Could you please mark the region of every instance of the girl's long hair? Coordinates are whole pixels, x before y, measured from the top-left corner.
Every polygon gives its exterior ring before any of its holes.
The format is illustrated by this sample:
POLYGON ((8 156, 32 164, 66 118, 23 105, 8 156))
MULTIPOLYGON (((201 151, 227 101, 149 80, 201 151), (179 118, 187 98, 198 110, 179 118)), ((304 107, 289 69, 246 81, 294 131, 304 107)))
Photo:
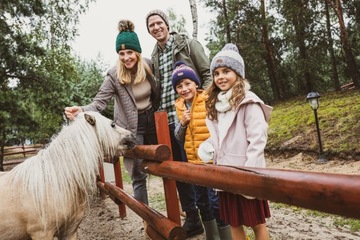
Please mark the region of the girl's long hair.
MULTIPOLYGON (((250 86, 249 82, 238 75, 237 74, 237 78, 232 88, 233 90, 232 95, 229 100, 230 106, 231 104, 232 109, 236 109, 236 107, 240 105, 241 101, 244 99, 245 95, 245 91, 249 90, 250 86)), ((216 85, 214 81, 213 80, 212 84, 206 91, 209 97, 208 98, 205 103, 207 112, 207 117, 211 120, 217 120, 217 111, 215 107, 215 103, 217 102, 217 97, 218 95, 221 91, 216 85)))

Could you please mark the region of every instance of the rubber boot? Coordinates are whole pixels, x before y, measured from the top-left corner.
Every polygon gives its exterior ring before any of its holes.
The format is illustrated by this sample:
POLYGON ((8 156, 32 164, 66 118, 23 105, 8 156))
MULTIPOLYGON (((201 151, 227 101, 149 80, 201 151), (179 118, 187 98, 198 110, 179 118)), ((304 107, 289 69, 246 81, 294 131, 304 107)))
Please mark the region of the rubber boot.
POLYGON ((230 225, 225 225, 227 226, 219 226, 218 229, 219 235, 221 240, 232 240, 231 230, 230 229, 230 225))
POLYGON ((217 223, 215 219, 213 219, 213 220, 205 222, 203 222, 204 228, 205 228, 205 232, 206 240, 220 240, 220 236, 219 235, 217 223))
POLYGON ((190 237, 201 234, 205 231, 204 230, 197 208, 196 210, 186 212, 186 218, 184 223, 182 227, 185 229, 188 238, 189 237, 190 237))

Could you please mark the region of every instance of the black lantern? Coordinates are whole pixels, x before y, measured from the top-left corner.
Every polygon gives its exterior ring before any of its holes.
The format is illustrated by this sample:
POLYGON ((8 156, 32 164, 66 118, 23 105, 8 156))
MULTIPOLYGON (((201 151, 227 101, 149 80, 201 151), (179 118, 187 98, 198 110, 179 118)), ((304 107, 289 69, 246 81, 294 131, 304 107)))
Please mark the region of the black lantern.
POLYGON ((322 145, 320 133, 318 118, 317 114, 317 110, 319 107, 319 100, 320 96, 319 93, 315 92, 309 92, 306 98, 309 103, 311 107, 314 112, 316 124, 318 138, 320 153, 319 151, 320 155, 318 161, 318 163, 323 163, 327 162, 327 161, 324 155, 322 145))

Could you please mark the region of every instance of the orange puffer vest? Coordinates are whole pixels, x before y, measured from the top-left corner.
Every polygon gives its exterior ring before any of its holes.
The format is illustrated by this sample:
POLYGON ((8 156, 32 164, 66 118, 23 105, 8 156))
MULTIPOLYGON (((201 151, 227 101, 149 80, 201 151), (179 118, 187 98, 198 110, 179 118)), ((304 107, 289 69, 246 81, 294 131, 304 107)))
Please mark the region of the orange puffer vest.
MULTIPOLYGON (((207 97, 203 92, 203 90, 198 90, 196 95, 195 95, 193 100, 192 105, 190 112, 191 116, 191 119, 186 129, 184 147, 188 158, 188 162, 197 164, 201 164, 203 163, 197 154, 198 149, 200 144, 210 136, 208 129, 207 129, 205 121, 206 115, 205 101, 207 97)), ((183 113, 186 109, 185 101, 181 98, 177 98, 175 105, 178 119, 182 119, 183 113)))

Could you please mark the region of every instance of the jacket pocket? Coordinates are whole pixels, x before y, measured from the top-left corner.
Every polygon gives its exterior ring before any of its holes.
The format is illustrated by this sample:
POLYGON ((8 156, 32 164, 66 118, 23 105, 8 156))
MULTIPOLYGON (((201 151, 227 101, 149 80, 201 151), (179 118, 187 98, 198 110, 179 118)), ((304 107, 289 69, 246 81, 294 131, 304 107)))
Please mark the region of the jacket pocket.
POLYGON ((247 159, 246 155, 237 154, 229 153, 225 153, 221 159, 219 159, 218 164, 221 165, 225 165, 239 167, 245 166, 244 165, 247 159))

